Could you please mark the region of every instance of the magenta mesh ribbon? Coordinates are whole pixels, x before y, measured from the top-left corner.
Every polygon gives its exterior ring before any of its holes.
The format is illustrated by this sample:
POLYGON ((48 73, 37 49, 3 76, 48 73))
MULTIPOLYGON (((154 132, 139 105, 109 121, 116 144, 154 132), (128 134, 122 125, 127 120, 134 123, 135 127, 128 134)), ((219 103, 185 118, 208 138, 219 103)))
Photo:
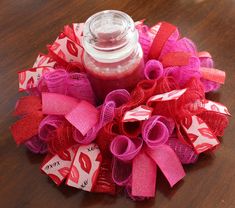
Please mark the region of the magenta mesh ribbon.
POLYGON ((168 39, 167 43, 164 46, 161 53, 160 59, 165 55, 170 52, 185 52, 196 56, 197 50, 195 45, 191 40, 187 38, 183 38, 178 40, 175 39, 177 37, 177 34, 174 34, 173 32, 172 37, 174 40, 169 41, 168 39), (173 37, 174 36, 176 37, 173 37))
POLYGON ((204 67, 213 68, 213 60, 209 53, 207 52, 203 52, 197 53, 197 49, 195 44, 189 39, 184 37, 184 38, 179 39, 179 33, 177 29, 169 38, 162 49, 159 59, 161 60, 167 53, 174 52, 185 52, 191 54, 192 58, 189 65, 187 66, 174 66, 165 68, 165 75, 170 75, 174 77, 178 82, 181 86, 191 78, 193 77, 200 78, 204 86, 205 90, 205 92, 213 91, 217 90, 220 86, 220 84, 213 81, 208 80, 201 77, 202 76, 199 70, 200 67, 204 67))
POLYGON ((49 140, 51 136, 58 127, 59 126, 64 122, 64 118, 61 116, 52 115, 48 115, 48 116, 44 118, 41 122, 39 126, 39 130, 38 134, 39 138, 43 141, 47 141, 49 140))
POLYGON ((181 87, 192 78, 196 78, 199 79, 201 78, 201 74, 199 70, 200 66, 200 62, 198 57, 194 56, 189 57, 189 61, 188 65, 182 66, 176 66, 166 67, 164 70, 165 73, 164 74, 165 76, 169 76, 173 77, 176 81, 181 87))
POLYGON ((113 155, 120 160, 125 161, 131 161, 139 152, 142 147, 143 143, 143 140, 139 139, 134 139, 132 140, 126 136, 122 135, 117 135, 119 136, 115 137, 110 146, 110 150, 113 155))
POLYGON ((118 89, 111 92, 107 95, 104 102, 102 106, 98 107, 99 110, 100 108, 100 112, 99 119, 96 125, 93 126, 86 134, 87 135, 81 135, 81 133, 79 131, 75 130, 74 133, 74 138, 78 143, 87 144, 91 142, 96 138, 97 134, 102 127, 113 120, 115 113, 115 109, 125 103, 130 99, 130 95, 129 94, 126 90, 122 89, 118 89))
POLYGON ((106 104, 110 102, 113 102, 115 105, 115 114, 117 110, 117 109, 129 101, 130 101, 131 97, 129 92, 127 90, 123 89, 118 89, 113 91, 112 91, 109 93, 107 95, 104 101, 104 104, 106 104))
POLYGON ((114 157, 113 159, 112 170, 112 179, 117 185, 122 186, 126 186, 129 182, 131 178, 132 168, 132 163, 127 163, 120 160, 114 157))
POLYGON ((152 117, 143 123, 142 130, 142 135, 143 139, 146 143, 149 148, 153 149, 157 147, 158 145, 165 144, 172 133, 174 128, 174 121, 161 116, 152 116, 152 117))
POLYGON ((162 62, 160 62, 156 60, 150 60, 146 63, 144 71, 145 77, 147 79, 158 79, 162 77, 163 73, 163 67, 161 63, 162 62))
POLYGON ((24 143, 27 148, 34 153, 39 154, 45 154, 47 151, 47 144, 43 141, 37 136, 36 136, 32 137, 32 138, 28 140, 24 143))
POLYGON ((95 96, 93 92, 92 88, 86 74, 80 73, 70 73, 66 71, 63 69, 58 69, 52 72, 45 73, 41 79, 38 85, 38 90, 41 92, 49 92, 62 94, 73 97, 79 100, 85 100, 93 104, 95 104, 95 96))
POLYGON ((143 140, 139 139, 136 139, 132 140, 126 136, 122 135, 117 135, 111 143, 110 148, 111 153, 114 155, 112 173, 112 177, 114 181, 117 185, 123 186, 127 185, 127 184, 130 180, 132 169, 132 165, 131 160, 139 153, 141 149, 143 144, 143 140))
POLYGON ((186 145, 181 142, 180 141, 177 137, 170 137, 167 143, 175 152, 182 164, 189 164, 194 163, 196 162, 198 158, 198 154, 196 154, 196 153, 190 146, 186 145))

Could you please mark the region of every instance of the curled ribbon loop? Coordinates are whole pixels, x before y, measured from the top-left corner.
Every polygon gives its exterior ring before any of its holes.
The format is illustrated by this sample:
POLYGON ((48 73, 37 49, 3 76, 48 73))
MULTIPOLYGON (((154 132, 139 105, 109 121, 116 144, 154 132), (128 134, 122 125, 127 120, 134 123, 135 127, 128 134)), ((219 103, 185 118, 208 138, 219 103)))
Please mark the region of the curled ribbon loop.
POLYGON ((84 144, 88 144, 94 140, 95 140, 96 137, 100 129, 105 125, 113 120, 114 114, 115 103, 113 102, 107 102, 106 104, 105 102, 101 108, 101 112, 100 113, 98 122, 91 128, 89 129, 87 133, 83 135, 77 130, 74 131, 74 139, 79 143, 84 144))
POLYGON ((127 163, 120 160, 116 158, 113 159, 112 177, 113 181, 118 185, 120 186, 124 186, 127 185, 131 178, 132 170, 132 165, 131 163, 127 163))
POLYGON ((49 140, 52 133, 53 132, 62 124, 64 120, 63 117, 54 115, 48 115, 48 116, 44 118, 41 122, 39 126, 39 132, 38 134, 40 139, 44 141, 48 141, 49 140))
POLYGON ((160 79, 158 78, 162 77, 163 73, 163 67, 161 63, 162 62, 160 62, 156 60, 149 60, 146 64, 144 71, 145 77, 148 79, 160 79))
POLYGON ((153 116, 148 120, 144 122, 142 129, 142 135, 143 139, 146 143, 149 148, 154 149, 159 145, 164 144, 166 143, 168 139, 170 134, 172 133, 174 126, 174 125, 173 121, 161 116, 153 116))
POLYGON ((115 108, 117 108, 124 104, 125 103, 127 103, 130 99, 130 94, 127 90, 123 89, 119 89, 117 90, 111 91, 106 97, 104 101, 104 103, 111 102, 111 101, 115 103, 115 108))
POLYGON ((138 139, 132 140, 126 136, 122 135, 117 135, 119 136, 115 137, 110 146, 110 150, 113 155, 120 160, 125 161, 130 161, 137 155, 141 148, 143 143, 142 140, 138 139))

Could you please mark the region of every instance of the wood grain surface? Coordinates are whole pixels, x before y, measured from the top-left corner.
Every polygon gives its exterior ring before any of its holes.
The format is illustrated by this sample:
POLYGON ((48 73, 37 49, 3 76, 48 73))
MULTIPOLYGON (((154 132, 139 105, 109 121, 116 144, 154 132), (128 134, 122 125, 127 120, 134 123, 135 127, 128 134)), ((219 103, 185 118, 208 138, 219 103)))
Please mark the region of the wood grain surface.
POLYGON ((48 207, 52 208, 67 207, 71 208, 76 207, 92 208, 105 207, 119 208, 123 207, 134 208, 140 207, 185 208, 235 208, 235 138, 234 119, 230 118, 230 126, 226 129, 220 149, 213 155, 202 155, 195 165, 184 166, 187 174, 185 179, 171 189, 162 175, 158 177, 156 198, 145 202, 134 202, 122 195, 115 197, 104 195, 88 193, 64 186, 57 187, 44 175, 40 173, 39 166, 43 156, 34 155, 21 146, 17 148, 9 131, 9 127, 16 119, 11 114, 17 99, 22 95, 17 92, 18 88, 17 71, 32 66, 38 52, 46 52, 46 45, 54 40, 64 25, 74 22, 83 22, 91 15, 96 12, 107 9, 114 9, 121 10, 132 16, 134 20, 146 19, 146 23, 150 25, 162 20, 168 21, 178 26, 182 34, 194 40, 200 50, 207 50, 213 55, 217 68, 225 70, 227 74, 226 84, 216 93, 208 95, 213 99, 224 103, 235 116, 235 11, 235 0, 121 0, 115 1, 93 0, 0 0, 0 136, 0 208, 26 208, 30 207, 37 208, 48 207))

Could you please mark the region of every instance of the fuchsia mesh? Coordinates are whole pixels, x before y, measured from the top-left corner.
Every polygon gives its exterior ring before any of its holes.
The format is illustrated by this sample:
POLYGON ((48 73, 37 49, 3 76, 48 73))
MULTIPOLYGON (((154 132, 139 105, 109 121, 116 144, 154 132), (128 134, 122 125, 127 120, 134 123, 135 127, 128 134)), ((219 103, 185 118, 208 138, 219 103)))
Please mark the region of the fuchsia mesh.
POLYGON ((72 135, 73 131, 73 127, 61 116, 57 116, 49 115, 43 119, 39 127, 39 138, 43 141, 47 142, 48 146, 48 151, 53 154, 58 154, 63 150, 68 148, 74 144, 75 144, 75 142, 72 135))
POLYGON ((147 79, 155 80, 156 78, 156 80, 162 77, 163 75, 163 67, 161 63, 161 62, 151 59, 153 60, 150 60, 146 63, 144 71, 145 77, 147 79))
POLYGON ((47 144, 43 141, 37 136, 36 136, 32 137, 32 138, 28 140, 24 143, 27 148, 34 153, 39 154, 43 154, 47 152, 47 144))
POLYGON ((175 136, 171 136, 167 142, 167 143, 175 152, 182 164, 189 164, 197 162, 198 156, 192 148, 192 147, 189 146, 184 144, 175 136))
POLYGON ((63 69, 58 69, 52 72, 45 73, 41 79, 38 85, 38 90, 41 92, 47 92, 58 93, 70 96, 76 98, 80 100, 85 100, 93 104, 95 104, 95 96, 89 81, 86 75, 82 73, 69 73, 63 69))
POLYGON ((118 108, 123 104, 127 102, 130 99, 129 94, 126 90, 122 89, 118 89, 111 92, 106 96, 105 101, 102 106, 98 107, 100 108, 100 115, 98 123, 91 129, 88 132, 85 136, 82 136, 76 129, 74 132, 74 139, 79 143, 81 143, 86 144, 91 142, 96 138, 97 134, 101 128, 114 119, 115 113, 117 109, 118 108))

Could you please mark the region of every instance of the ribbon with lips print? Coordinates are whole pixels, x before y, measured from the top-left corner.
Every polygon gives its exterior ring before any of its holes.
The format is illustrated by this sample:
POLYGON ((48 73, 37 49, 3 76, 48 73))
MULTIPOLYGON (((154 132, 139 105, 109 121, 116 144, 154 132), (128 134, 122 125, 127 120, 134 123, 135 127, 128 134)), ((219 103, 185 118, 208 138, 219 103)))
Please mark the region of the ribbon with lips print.
MULTIPOLYGON (((196 115, 192 115, 184 118, 184 120, 179 123, 176 124, 178 130, 179 132, 180 126, 181 126, 189 140, 190 143, 193 147, 195 151, 199 154, 203 152, 213 148, 219 144, 219 142, 215 135, 212 132, 206 123, 196 115)), ((147 105, 153 107, 156 102, 162 102, 166 101, 177 100, 185 93, 187 89, 183 89, 179 90, 174 90, 170 92, 165 93, 153 96, 147 101, 147 105)), ((226 115, 230 115, 227 108, 223 105, 209 100, 204 99, 204 100, 197 101, 196 105, 198 105, 195 107, 204 111, 208 111, 217 112, 226 115)))
POLYGON ((113 180, 119 185, 128 187, 129 191, 127 192, 133 197, 155 197, 157 171, 157 167, 159 167, 165 176, 171 186, 173 186, 186 175, 179 160, 175 153, 166 143, 170 134, 172 134, 174 127, 174 122, 162 116, 153 116, 144 122, 142 128, 142 138, 132 140, 125 136, 119 135, 113 140, 110 146, 110 151, 115 157, 113 167, 113 180))
POLYGON ((53 67, 57 64, 56 63, 49 55, 44 55, 46 54, 39 53, 38 57, 37 57, 35 62, 34 63, 32 68, 43 67, 50 67, 55 68, 53 67))
POLYGON ((71 69, 83 69, 82 59, 82 55, 84 51, 82 44, 81 38, 82 34, 83 23, 79 23, 81 24, 73 24, 72 29, 71 27, 67 25, 64 27, 64 31, 59 35, 52 45, 49 45, 48 48, 50 56, 60 64, 66 68, 71 69))
POLYGON ((18 72, 19 84, 19 91, 25 91, 25 90, 37 87, 39 80, 42 76, 44 74, 48 72, 52 72, 55 69, 50 66, 40 66, 38 67, 37 67, 25 70, 18 72))
POLYGON ((78 149, 73 160, 73 161, 66 183, 67 185, 87 191, 92 191, 96 183, 96 179, 97 179, 99 173, 99 169, 102 161, 102 157, 100 151, 98 147, 95 143, 90 143, 92 144, 85 145, 81 145, 78 149))
POLYGON ((153 109, 150 107, 143 105, 142 105, 130 110, 125 112, 125 113, 122 119, 122 123, 121 127, 123 131, 124 134, 130 137, 132 137, 134 138, 138 136, 140 132, 141 126, 143 121, 149 119, 151 116, 153 109))
POLYGON ((45 163, 41 166, 41 170, 46 174, 58 185, 60 185, 66 177, 67 177, 71 170, 70 170, 73 159, 78 148, 77 146, 73 146, 75 147, 70 147, 69 149, 62 151, 59 155, 55 155, 45 163))
POLYGON ((63 151, 58 154, 46 159, 46 160, 41 167, 41 170, 47 175, 59 186, 66 178, 66 184, 73 187, 88 191, 92 191, 93 187, 95 186, 97 177, 99 173, 99 169, 101 164, 102 158, 100 151, 98 147, 95 143, 92 143, 88 145, 80 145, 82 146, 76 145, 71 147, 63 151))
POLYGON ((19 82, 19 91, 24 91, 28 89, 35 88, 38 84, 39 79, 41 78, 43 74, 49 71, 53 71, 56 69, 57 65, 62 66, 68 69, 72 68, 79 69, 83 69, 82 61, 83 47, 81 46, 82 42, 81 39, 82 35, 82 31, 84 23, 74 23, 71 28, 68 24, 64 27, 64 31, 60 34, 53 44, 48 46, 49 55, 48 53, 47 55, 40 53, 38 56, 32 68, 28 69, 18 72, 19 82))

